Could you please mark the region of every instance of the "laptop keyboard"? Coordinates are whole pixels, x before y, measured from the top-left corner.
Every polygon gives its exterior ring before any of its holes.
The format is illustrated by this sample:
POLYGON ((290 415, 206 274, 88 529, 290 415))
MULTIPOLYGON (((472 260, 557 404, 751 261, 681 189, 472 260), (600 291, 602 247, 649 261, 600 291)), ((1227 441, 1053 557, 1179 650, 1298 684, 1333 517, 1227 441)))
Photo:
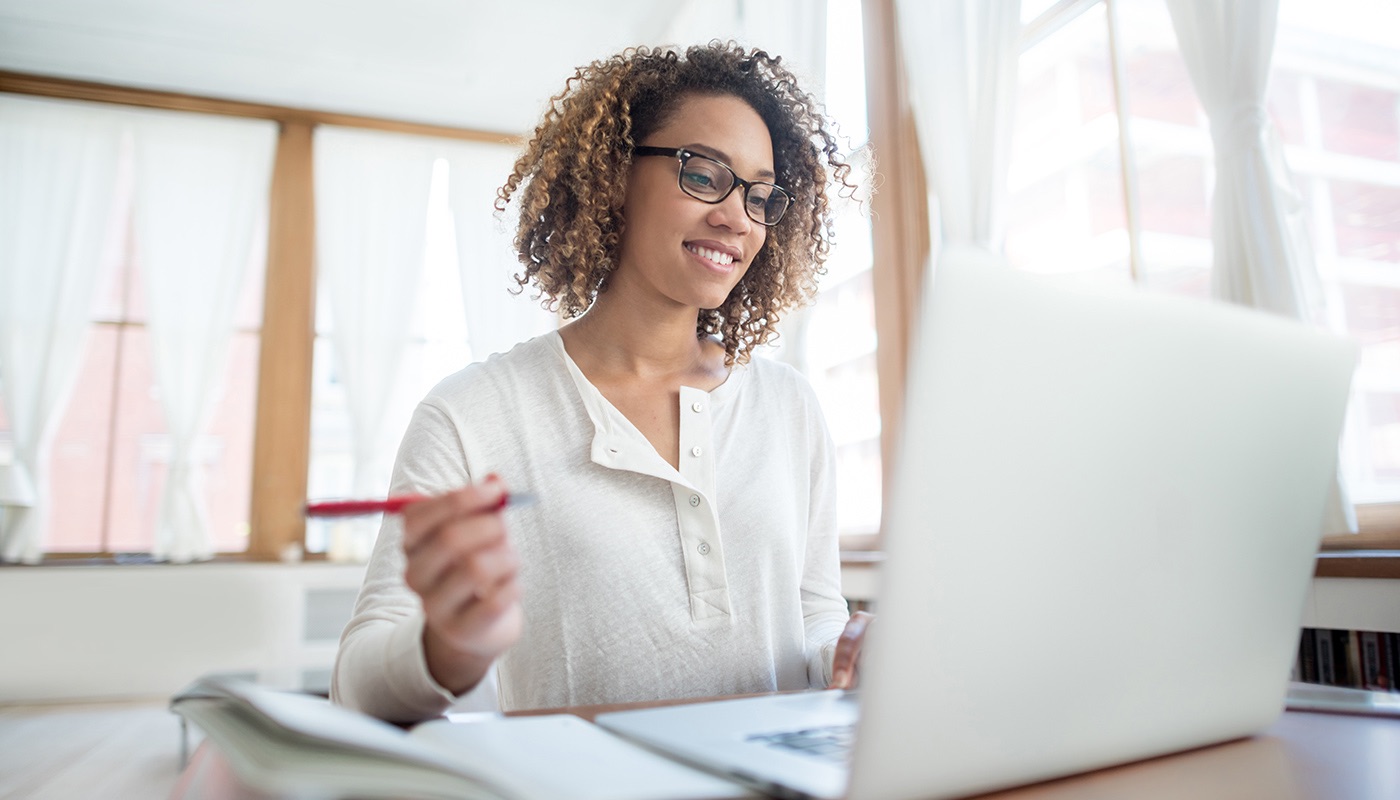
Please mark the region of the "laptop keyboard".
POLYGON ((746 737, 746 741, 757 743, 816 758, 841 763, 846 762, 849 758, 855 735, 855 726, 851 724, 824 726, 766 734, 757 734, 746 737))

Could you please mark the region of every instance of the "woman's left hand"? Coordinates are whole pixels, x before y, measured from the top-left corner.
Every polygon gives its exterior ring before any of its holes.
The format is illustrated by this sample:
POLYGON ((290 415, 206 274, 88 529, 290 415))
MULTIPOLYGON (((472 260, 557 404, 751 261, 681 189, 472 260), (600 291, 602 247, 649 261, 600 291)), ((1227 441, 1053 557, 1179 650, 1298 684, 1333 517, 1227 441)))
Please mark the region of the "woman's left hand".
POLYGON ((827 689, 852 689, 858 682, 858 673, 860 653, 868 626, 876 618, 872 614, 858 610, 850 618, 838 640, 833 660, 832 677, 827 689))

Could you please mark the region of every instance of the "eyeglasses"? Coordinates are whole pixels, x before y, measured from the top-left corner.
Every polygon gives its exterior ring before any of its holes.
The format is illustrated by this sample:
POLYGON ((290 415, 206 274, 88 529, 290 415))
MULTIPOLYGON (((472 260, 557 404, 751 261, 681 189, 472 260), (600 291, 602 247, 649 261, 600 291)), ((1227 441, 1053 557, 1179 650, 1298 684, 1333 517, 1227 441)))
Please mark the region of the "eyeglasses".
POLYGON ((766 226, 777 225, 792 202, 792 194, 772 183, 740 179, 732 168, 721 162, 685 149, 644 146, 635 146, 632 153, 637 156, 659 156, 679 159, 678 181, 680 189, 688 195, 705 203, 718 204, 724 201, 737 187, 743 186, 744 210, 752 220, 766 226))

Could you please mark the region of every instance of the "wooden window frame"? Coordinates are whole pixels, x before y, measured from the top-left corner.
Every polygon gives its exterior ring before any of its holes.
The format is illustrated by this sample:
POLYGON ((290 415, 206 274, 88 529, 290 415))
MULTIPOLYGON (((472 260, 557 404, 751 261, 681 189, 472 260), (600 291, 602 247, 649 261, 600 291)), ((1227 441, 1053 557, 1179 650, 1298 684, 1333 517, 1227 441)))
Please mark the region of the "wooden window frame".
MULTIPOLYGON (((164 92, 5 71, 0 71, 0 92, 49 98, 107 103, 116 105, 271 120, 280 126, 270 194, 268 244, 255 421, 249 540, 245 552, 218 554, 218 561, 276 561, 291 550, 304 547, 305 523, 302 511, 306 499, 310 454, 312 359, 315 334, 315 225, 312 139, 315 126, 324 124, 519 147, 523 138, 514 134, 164 92)), ((125 555, 104 552, 45 554, 45 563, 119 563, 125 555)))
MULTIPOLYGON (((933 251, 928 199, 928 190, 897 32, 894 0, 862 0, 869 138, 875 157, 877 188, 870 199, 872 238, 872 272, 877 340, 876 360, 881 430, 880 437, 884 509, 888 504, 894 455, 900 432, 909 354, 922 300, 925 269, 933 251)), ((879 550, 882 533, 872 537, 872 549, 879 550)))

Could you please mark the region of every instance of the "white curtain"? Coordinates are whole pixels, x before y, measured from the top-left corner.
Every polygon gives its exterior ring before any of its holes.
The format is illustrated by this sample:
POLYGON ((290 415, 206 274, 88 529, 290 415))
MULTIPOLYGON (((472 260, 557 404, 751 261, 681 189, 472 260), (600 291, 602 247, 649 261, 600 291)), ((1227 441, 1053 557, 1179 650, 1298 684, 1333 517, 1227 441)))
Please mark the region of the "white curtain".
MULTIPOLYGON (((1303 227, 1302 204, 1263 104, 1277 28, 1278 0, 1239 3, 1214 0, 1168 0, 1167 4, 1192 83, 1210 121, 1217 175, 1213 205, 1213 292, 1219 298, 1301 320, 1322 322, 1324 314, 1314 259, 1303 227)), ((1355 532, 1357 528, 1354 511, 1338 478, 1331 493, 1325 524, 1327 533, 1355 532)))
POLYGON ((101 254, 115 193, 120 130, 110 117, 75 104, 0 95, 0 386, 13 437, 13 462, 0 465, 0 560, 34 563, 41 559, 47 507, 47 453, 56 425, 74 384, 86 341, 101 254))
MULTIPOLYGON (((1004 201, 1012 115, 1015 100, 1020 8, 1020 0, 896 0, 896 18, 922 155, 941 217, 941 245, 935 264, 956 260, 982 260, 1000 251, 1004 232, 1004 201)), ((881 170, 897 169, 897 165, 882 164, 881 170)))
POLYGON ((143 112, 134 119, 136 150, 135 224, 140 265, 149 306, 149 330, 156 381, 170 442, 170 455, 156 523, 153 551, 155 558, 181 563, 213 556, 213 546, 196 446, 219 393, 232 335, 237 302, 249 268, 261 269, 265 252, 266 218, 277 131, 275 123, 161 112, 143 112))
POLYGON ((523 270, 512 245, 511 215, 496 215, 494 204, 497 188, 506 181, 518 152, 511 146, 444 142, 442 154, 449 164, 449 202, 453 216, 463 306, 472 358, 479 361, 556 326, 557 318, 531 299, 533 290, 526 288, 519 297, 509 292, 519 286, 511 277, 523 270))
MULTIPOLYGON (((347 399, 354 461, 353 491, 358 495, 382 494, 388 479, 379 470, 379 448, 387 409, 411 327, 411 318, 423 271, 427 212, 433 168, 441 143, 419 137, 322 126, 314 134, 314 160, 319 294, 329 314, 336 369, 347 399)), ((329 554, 338 560, 366 557, 378 526, 370 520, 358 520, 334 530, 329 554)))
POLYGON ((827 0, 766 0, 759 2, 740 0, 683 0, 678 4, 662 37, 661 42, 683 46, 708 43, 713 39, 738 41, 742 45, 762 48, 771 55, 781 56, 785 67, 797 75, 803 90, 818 97, 823 97, 827 29, 827 0))

